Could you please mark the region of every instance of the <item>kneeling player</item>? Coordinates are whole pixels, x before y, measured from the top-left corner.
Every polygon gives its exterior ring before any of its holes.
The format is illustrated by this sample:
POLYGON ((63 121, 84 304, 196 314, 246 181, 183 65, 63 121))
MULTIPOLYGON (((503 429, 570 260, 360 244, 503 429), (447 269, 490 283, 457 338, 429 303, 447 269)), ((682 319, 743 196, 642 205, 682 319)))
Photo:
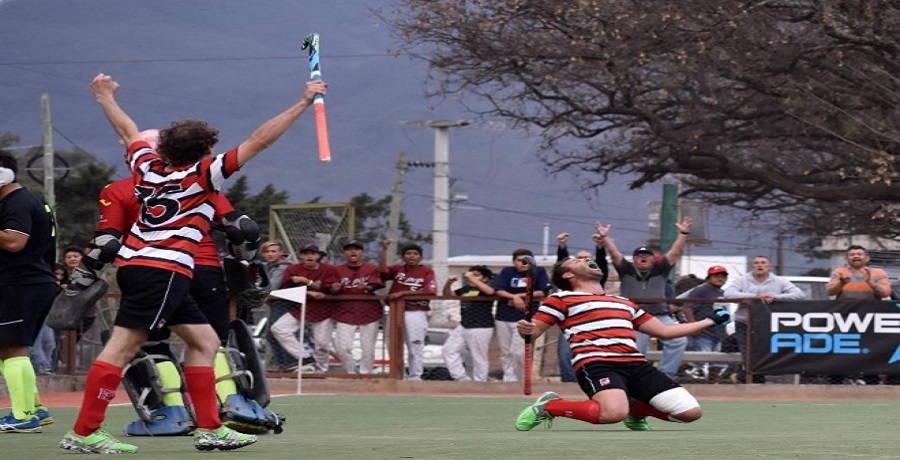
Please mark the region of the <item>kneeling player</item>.
POLYGON ((565 400, 553 392, 546 392, 519 414, 515 426, 518 431, 527 431, 556 417, 572 418, 595 424, 608 424, 622 421, 631 430, 648 430, 647 416, 674 422, 693 422, 703 415, 698 402, 687 390, 658 370, 637 350, 635 330, 661 338, 674 338, 692 334, 709 327, 725 324, 730 320, 730 314, 720 310, 715 318, 686 324, 666 325, 625 298, 605 295, 600 283, 603 273, 594 262, 569 258, 554 265, 553 282, 561 290, 547 298, 534 316, 533 321, 520 320, 517 325, 519 335, 537 338, 555 323, 560 326, 571 345, 574 368, 580 387, 590 399, 578 401, 565 400))

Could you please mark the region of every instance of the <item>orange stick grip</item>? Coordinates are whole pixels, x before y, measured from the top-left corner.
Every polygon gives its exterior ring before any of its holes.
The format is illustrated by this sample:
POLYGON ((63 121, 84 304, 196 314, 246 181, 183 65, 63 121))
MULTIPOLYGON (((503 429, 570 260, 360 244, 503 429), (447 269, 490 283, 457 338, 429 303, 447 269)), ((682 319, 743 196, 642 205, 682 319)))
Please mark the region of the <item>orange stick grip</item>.
POLYGON ((329 142, 325 108, 324 103, 321 99, 314 103, 314 113, 317 133, 318 147, 318 155, 321 162, 331 162, 331 152, 329 142))

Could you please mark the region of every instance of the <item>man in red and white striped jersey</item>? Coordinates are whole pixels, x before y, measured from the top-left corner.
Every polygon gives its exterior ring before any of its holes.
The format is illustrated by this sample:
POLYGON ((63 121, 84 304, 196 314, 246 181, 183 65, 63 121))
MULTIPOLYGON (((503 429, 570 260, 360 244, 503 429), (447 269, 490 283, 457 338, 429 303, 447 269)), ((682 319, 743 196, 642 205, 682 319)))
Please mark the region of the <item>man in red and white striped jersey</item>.
POLYGON ((82 453, 135 453, 138 447, 119 441, 101 428, 106 409, 121 381, 122 367, 132 359, 152 331, 167 326, 185 341, 184 376, 194 408, 197 426, 194 436, 195 447, 200 450, 230 450, 256 443, 257 436, 238 433, 222 425, 218 412, 213 362, 220 343, 217 335, 188 293, 194 265, 194 255, 203 236, 208 233, 214 209, 210 201, 228 177, 278 139, 311 104, 315 94, 325 92, 326 85, 320 81, 307 82, 302 99, 259 127, 238 147, 216 156, 209 156, 218 139, 218 131, 199 120, 178 121, 160 133, 158 154, 141 136, 136 124, 120 107, 114 96, 120 85, 107 75, 100 74, 90 83, 93 93, 115 131, 128 147, 126 158, 131 170, 141 208, 137 219, 125 237, 117 256, 117 279, 122 295, 120 306, 110 338, 89 371, 82 406, 73 428, 60 443, 60 447, 82 453))
POLYGON ((669 421, 687 423, 698 419, 703 415, 699 403, 686 389, 657 369, 639 352, 636 343, 636 330, 661 338, 682 337, 730 321, 729 313, 722 311, 715 317, 691 323, 667 325, 623 297, 606 296, 600 282, 604 274, 594 261, 569 258, 555 264, 552 278, 553 284, 561 290, 545 300, 531 321, 521 320, 516 324, 520 335, 538 337, 554 325, 559 325, 571 345, 574 369, 578 383, 589 399, 580 401, 563 400, 556 392, 546 392, 534 403, 521 412, 516 423, 516 430, 527 431, 558 416, 576 419, 595 424, 608 424, 623 421, 629 429, 641 431, 649 429, 645 417, 650 416, 669 421))

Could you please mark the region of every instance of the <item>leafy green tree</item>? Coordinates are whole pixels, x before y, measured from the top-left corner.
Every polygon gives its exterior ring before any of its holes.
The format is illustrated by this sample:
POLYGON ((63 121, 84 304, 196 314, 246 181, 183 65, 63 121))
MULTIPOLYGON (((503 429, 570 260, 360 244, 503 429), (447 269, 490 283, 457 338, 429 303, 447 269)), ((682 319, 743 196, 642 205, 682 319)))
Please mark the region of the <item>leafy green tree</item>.
POLYGON ((246 176, 240 176, 225 192, 226 196, 236 209, 244 213, 253 219, 260 227, 262 235, 268 234, 269 220, 269 209, 271 205, 278 204, 287 204, 289 197, 289 193, 284 190, 276 190, 274 185, 270 183, 265 186, 258 194, 252 195, 249 192, 249 182, 246 176))
MULTIPOLYGON (((366 193, 362 193, 351 198, 349 202, 355 208, 355 217, 356 239, 366 245, 369 253, 377 253, 381 240, 385 237, 386 230, 389 226, 389 218, 392 199, 390 195, 379 199, 371 196, 366 193)), ((401 236, 400 241, 428 244, 432 241, 431 235, 414 232, 407 218, 401 213, 398 228, 401 236)))
MULTIPOLYGON (((80 149, 69 150, 61 149, 55 151, 54 155, 57 160, 55 167, 57 175, 54 181, 55 211, 58 230, 57 241, 60 248, 70 245, 84 246, 92 237, 98 219, 97 198, 101 189, 114 180, 115 167, 106 165, 99 161, 90 153, 80 149)), ((19 173, 16 179, 24 186, 36 193, 45 197, 42 174, 28 171, 28 163, 38 164, 43 152, 38 146, 27 150, 24 154, 19 156, 19 173)), ((18 140, 18 136, 3 132, 0 136, 0 145, 8 147, 18 140)))
POLYGON ((758 213, 780 213, 788 216, 794 233, 812 235, 855 233, 889 237, 900 235, 900 74, 900 5, 892 0, 700 0, 669 2, 614 0, 545 1, 515 0, 393 0, 391 10, 375 12, 393 27, 401 49, 428 62, 435 84, 430 94, 453 99, 464 96, 478 114, 540 133, 545 143, 543 158, 551 172, 572 171, 589 188, 600 188, 613 174, 634 176, 633 189, 675 175, 681 180, 683 195, 758 213))

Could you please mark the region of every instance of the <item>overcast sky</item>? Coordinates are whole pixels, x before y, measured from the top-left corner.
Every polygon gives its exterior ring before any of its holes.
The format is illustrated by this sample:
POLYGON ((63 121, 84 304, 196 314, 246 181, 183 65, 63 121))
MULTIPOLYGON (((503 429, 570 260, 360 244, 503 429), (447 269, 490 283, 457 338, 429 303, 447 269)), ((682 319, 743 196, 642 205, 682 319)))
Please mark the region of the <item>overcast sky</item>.
MULTIPOLYGON (((269 182, 289 192, 293 202, 304 202, 319 195, 324 202, 340 202, 364 191, 377 198, 390 194, 397 151, 406 151, 408 159, 430 161, 434 154, 434 131, 409 122, 439 119, 473 118, 453 101, 426 100, 427 70, 424 63, 390 55, 390 31, 369 13, 381 1, 231 0, 79 0, 5 0, 0 3, 0 130, 20 134, 23 145, 40 144, 39 98, 44 92, 50 95, 57 148, 83 147, 111 166, 121 161, 121 149, 88 89, 88 82, 99 72, 109 73, 123 85, 118 100, 142 128, 163 126, 173 119, 192 117, 206 120, 221 130, 221 149, 239 144, 258 125, 296 100, 308 75, 306 52, 299 50, 304 36, 311 32, 320 32, 322 75, 330 85, 327 105, 333 160, 329 165, 317 162, 313 118, 305 115, 282 139, 244 169, 255 192, 269 182)), ((476 120, 471 126, 452 129, 450 139, 452 191, 468 194, 468 200, 450 212, 450 255, 479 254, 507 254, 521 246, 543 253, 544 227, 548 224, 551 242, 557 232, 571 231, 573 249, 588 248, 592 222, 599 220, 613 224, 613 236, 627 254, 647 237, 648 203, 661 198, 661 184, 630 192, 625 177, 595 192, 582 192, 575 177, 547 175, 539 159, 539 141, 525 132, 505 129, 502 120, 476 120)), ((745 228, 731 215, 721 216, 715 210, 709 223, 713 246, 690 249, 695 253, 727 256, 764 254, 775 257, 775 245, 768 228, 745 228)), ((433 170, 412 167, 406 174, 403 209, 418 232, 429 232, 432 226, 433 170)), ((785 274, 799 274, 812 267, 789 249, 796 240, 787 239, 785 274)))

